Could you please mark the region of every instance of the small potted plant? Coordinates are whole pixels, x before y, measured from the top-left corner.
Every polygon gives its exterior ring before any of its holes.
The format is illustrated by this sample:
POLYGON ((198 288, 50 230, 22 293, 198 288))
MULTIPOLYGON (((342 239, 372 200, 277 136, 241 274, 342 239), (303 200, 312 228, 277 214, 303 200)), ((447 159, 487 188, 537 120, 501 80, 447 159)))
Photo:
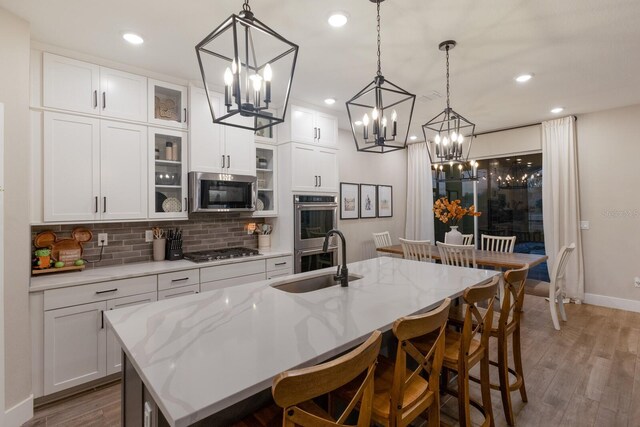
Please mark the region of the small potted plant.
POLYGON ((465 216, 479 217, 482 212, 476 212, 474 204, 467 208, 462 207, 460 199, 449 201, 447 197, 442 197, 434 203, 433 210, 435 218, 446 224, 450 224, 450 231, 445 234, 445 243, 461 245, 463 244, 463 238, 462 234, 458 229, 458 222, 465 216))

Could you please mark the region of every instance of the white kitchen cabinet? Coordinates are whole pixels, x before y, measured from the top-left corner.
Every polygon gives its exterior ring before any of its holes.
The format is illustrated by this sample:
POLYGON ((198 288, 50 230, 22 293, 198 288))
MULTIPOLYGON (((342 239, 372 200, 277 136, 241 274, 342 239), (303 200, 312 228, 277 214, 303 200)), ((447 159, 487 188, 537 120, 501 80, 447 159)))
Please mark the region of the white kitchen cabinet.
POLYGON ((147 127, 139 125, 120 123, 52 112, 44 112, 44 218, 45 222, 121 219, 147 218, 147 127))
POLYGON ((103 116, 143 122, 147 121, 147 77, 108 68, 44 52, 43 57, 43 107, 62 109, 77 112, 93 114, 99 114, 103 116))
MULTIPOLYGON (((189 171, 232 174, 255 176, 255 145, 253 132, 244 129, 214 124, 211 114, 205 90, 191 86, 189 90, 190 118, 189 171)), ((223 101, 221 93, 209 92, 216 114, 220 113, 223 101)), ((237 121, 245 121, 251 119, 239 117, 233 117, 237 121)))
POLYGON ((266 144, 256 143, 256 164, 258 205, 257 210, 253 213, 253 217, 262 217, 277 216, 277 205, 278 183, 277 177, 278 165, 277 146, 266 144))
POLYGON ((146 126, 113 122, 102 120, 101 125, 101 138, 100 147, 101 171, 100 190, 102 204, 101 219, 107 220, 122 219, 139 219, 147 217, 147 201, 148 197, 147 180, 147 158, 148 154, 147 130, 146 126))
POLYGON ((148 176, 149 218, 179 219, 188 217, 187 190, 187 133, 183 131, 154 128, 149 128, 148 158, 149 170, 148 176))
POLYGON ((336 117, 310 109, 298 106, 292 106, 291 111, 289 141, 333 147, 337 145, 338 129, 338 121, 336 117))
POLYGON ((103 313, 106 308, 106 301, 52 310, 45 312, 44 323, 44 394, 50 394, 102 377, 106 375, 106 332, 103 313))
POLYGON ((92 118, 55 113, 44 112, 44 145, 43 149, 44 165, 44 222, 96 220, 100 218, 99 208, 100 186, 100 120, 92 118))
POLYGON ((207 292, 234 286, 251 283, 263 280, 265 280, 265 273, 260 273, 256 274, 242 276, 229 278, 210 282, 202 283, 200 286, 202 292, 207 292))
POLYGON ((158 300, 163 300, 168 299, 175 298, 188 295, 196 294, 200 292, 200 285, 196 284, 197 285, 192 285, 180 287, 174 289, 170 289, 164 290, 158 292, 158 300))
MULTIPOLYGON (((106 375, 108 375, 120 372, 121 368, 121 348, 111 328, 107 324, 106 341, 106 375)), ((151 292, 146 294, 130 296, 106 301, 106 309, 110 310, 138 305, 147 303, 157 301, 157 296, 156 292, 151 292)))
POLYGON ((304 192, 338 192, 338 171, 337 154, 335 150, 329 148, 300 144, 291 144, 291 151, 292 190, 304 192))
POLYGON ((187 102, 187 87, 159 81, 158 80, 148 79, 148 122, 156 125, 176 127, 183 129, 187 128, 188 117, 187 102))

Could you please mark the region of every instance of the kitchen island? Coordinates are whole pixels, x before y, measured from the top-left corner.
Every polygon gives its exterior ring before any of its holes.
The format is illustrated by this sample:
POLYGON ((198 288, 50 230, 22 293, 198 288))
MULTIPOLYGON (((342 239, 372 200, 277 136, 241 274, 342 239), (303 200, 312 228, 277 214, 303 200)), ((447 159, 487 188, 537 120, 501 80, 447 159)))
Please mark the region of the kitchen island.
MULTIPOLYGON (((289 369, 317 364, 349 349, 364 341, 373 330, 388 331, 397 318, 429 310, 437 306, 444 298, 460 296, 465 288, 486 282, 499 273, 495 271, 463 268, 384 257, 348 264, 350 274, 363 277, 351 282, 347 288, 335 286, 306 293, 288 293, 273 287, 291 280, 335 272, 334 267, 274 280, 226 288, 211 292, 112 311, 104 314, 123 349, 123 426, 143 425, 144 412, 155 412, 163 424, 179 427, 194 424, 268 389, 275 375, 289 369)), ((159 421, 154 417, 153 426, 159 421)))

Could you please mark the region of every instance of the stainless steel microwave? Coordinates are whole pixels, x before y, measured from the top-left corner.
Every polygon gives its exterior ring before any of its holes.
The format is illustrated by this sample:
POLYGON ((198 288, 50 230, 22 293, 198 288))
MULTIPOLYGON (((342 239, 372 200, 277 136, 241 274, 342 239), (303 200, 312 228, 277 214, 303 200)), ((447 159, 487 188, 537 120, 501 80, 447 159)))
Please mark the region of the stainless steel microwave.
POLYGON ((220 212, 255 211, 256 205, 256 177, 251 176, 224 174, 193 172, 189 172, 189 178, 190 212, 220 212))

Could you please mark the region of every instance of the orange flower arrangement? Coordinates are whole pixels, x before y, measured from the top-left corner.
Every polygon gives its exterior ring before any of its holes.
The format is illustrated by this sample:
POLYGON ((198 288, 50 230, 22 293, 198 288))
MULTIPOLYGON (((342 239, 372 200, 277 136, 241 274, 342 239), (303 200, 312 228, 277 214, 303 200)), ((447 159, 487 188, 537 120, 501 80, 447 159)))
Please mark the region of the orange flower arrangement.
POLYGON ((474 204, 468 208, 464 208, 460 205, 461 201, 459 200, 449 201, 446 197, 442 197, 434 203, 433 210, 436 218, 445 224, 450 223, 455 226, 464 216, 480 217, 481 212, 476 212, 474 204))

